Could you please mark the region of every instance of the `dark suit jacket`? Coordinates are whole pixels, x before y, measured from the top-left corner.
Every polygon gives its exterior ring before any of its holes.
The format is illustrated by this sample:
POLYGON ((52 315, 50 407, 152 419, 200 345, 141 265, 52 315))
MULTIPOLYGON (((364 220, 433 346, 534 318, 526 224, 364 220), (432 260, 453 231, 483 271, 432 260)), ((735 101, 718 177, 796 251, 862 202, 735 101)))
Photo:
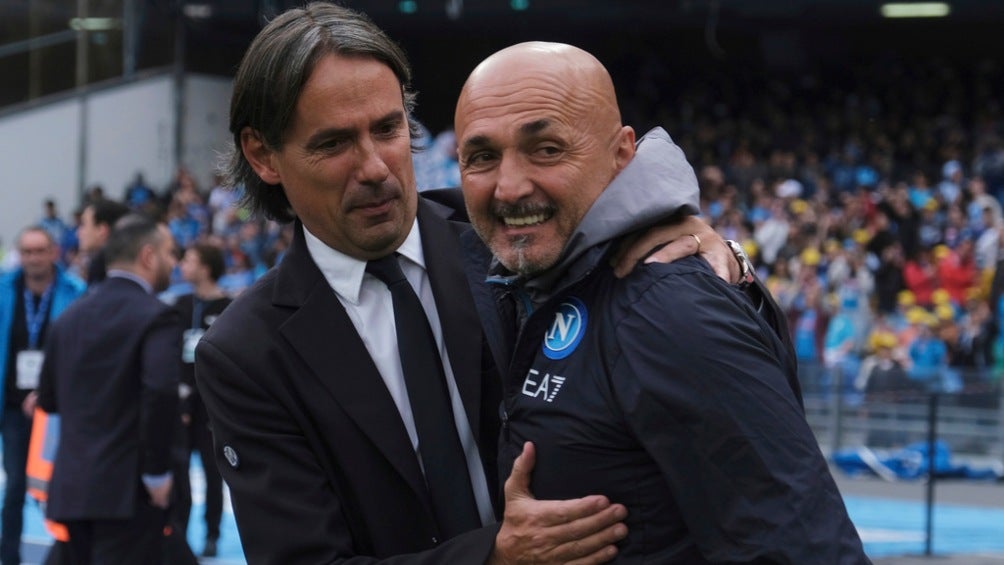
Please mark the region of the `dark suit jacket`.
MULTIPOLYGON (((248 563, 280 565, 373 562, 377 557, 394 563, 473 564, 484 562, 494 542, 497 526, 482 528, 444 542, 437 531, 419 463, 397 409, 344 308, 310 256, 298 222, 293 243, 282 262, 244 293, 215 321, 196 349, 196 380, 209 414, 219 468, 229 486, 248 563)), ((490 489, 494 486, 500 383, 493 363, 488 361, 471 293, 463 273, 459 235, 471 227, 446 220, 451 210, 420 198, 418 214, 424 253, 452 367, 488 476, 490 489)))
POLYGON ((177 413, 177 392, 179 379, 180 327, 176 313, 132 280, 112 277, 73 304, 53 325, 45 346, 45 358, 40 379, 38 405, 44 410, 61 416, 60 439, 49 490, 47 517, 57 521, 105 519, 124 519, 133 516, 138 504, 148 502, 141 481, 141 474, 159 475, 170 471, 170 450, 177 413))

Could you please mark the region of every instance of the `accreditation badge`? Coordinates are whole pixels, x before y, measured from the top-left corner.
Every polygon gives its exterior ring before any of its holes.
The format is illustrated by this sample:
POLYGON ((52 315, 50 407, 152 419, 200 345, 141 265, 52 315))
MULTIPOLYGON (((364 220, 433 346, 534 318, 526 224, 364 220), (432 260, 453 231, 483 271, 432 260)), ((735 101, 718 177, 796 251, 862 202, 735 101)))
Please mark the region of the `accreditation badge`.
POLYGON ((205 332, 205 329, 197 328, 185 330, 183 337, 182 361, 186 363, 194 363, 195 357, 195 350, 198 343, 201 339, 205 332))
POLYGON ((18 352, 16 360, 16 388, 24 390, 33 390, 38 388, 40 373, 44 358, 43 352, 39 350, 25 350, 18 352))

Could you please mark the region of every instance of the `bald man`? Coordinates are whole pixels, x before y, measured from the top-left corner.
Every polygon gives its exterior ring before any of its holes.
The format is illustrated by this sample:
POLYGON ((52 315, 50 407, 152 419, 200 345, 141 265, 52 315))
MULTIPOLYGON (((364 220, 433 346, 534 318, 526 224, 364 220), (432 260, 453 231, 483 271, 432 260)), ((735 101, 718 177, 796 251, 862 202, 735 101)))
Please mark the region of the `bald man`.
POLYGON ((618 563, 742 563, 855 564, 869 562, 790 383, 795 376, 788 350, 740 290, 716 277, 705 262, 692 257, 669 264, 649 264, 618 280, 606 259, 619 244, 682 206, 698 192, 696 177, 680 149, 661 128, 636 141, 633 129, 622 125, 612 81, 602 64, 585 51, 563 44, 524 43, 493 54, 472 72, 461 93, 455 115, 464 198, 474 227, 495 256, 488 281, 494 283, 494 295, 479 300, 497 358, 513 360, 504 370, 504 428, 500 442, 500 468, 504 477, 526 442, 534 442, 536 459, 531 490, 541 498, 564 499, 598 492, 628 508, 628 536, 619 546, 618 563), (681 202, 667 201, 665 194, 680 194, 681 202))

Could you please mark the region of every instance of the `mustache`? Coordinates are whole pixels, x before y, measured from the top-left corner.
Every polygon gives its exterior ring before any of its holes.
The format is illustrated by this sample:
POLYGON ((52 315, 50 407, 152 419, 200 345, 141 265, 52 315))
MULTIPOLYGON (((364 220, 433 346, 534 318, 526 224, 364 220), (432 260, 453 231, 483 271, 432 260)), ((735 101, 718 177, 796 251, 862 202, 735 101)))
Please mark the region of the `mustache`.
POLYGON ((538 214, 551 215, 556 211, 556 207, 552 204, 538 203, 519 203, 511 204, 499 202, 494 202, 491 207, 491 213, 496 217, 515 217, 536 215, 538 214))
POLYGON ((363 185, 354 190, 346 191, 343 204, 351 208, 373 206, 395 198, 400 198, 403 194, 403 189, 396 183, 383 182, 383 183, 363 185))

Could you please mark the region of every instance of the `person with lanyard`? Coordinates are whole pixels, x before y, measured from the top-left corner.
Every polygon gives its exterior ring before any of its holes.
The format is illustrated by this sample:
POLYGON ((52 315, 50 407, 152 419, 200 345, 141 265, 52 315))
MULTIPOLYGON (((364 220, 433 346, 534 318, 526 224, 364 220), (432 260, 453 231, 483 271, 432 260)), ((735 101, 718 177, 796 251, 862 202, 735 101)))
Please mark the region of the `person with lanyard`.
POLYGON ((212 323, 233 300, 223 292, 218 283, 226 269, 222 252, 218 247, 203 243, 189 245, 180 263, 181 278, 192 285, 192 293, 179 296, 174 305, 186 327, 182 336, 182 370, 179 391, 181 420, 177 446, 180 451, 174 475, 176 479, 172 526, 184 536, 187 529, 192 500, 188 476, 192 449, 198 450, 205 474, 205 512, 206 536, 202 557, 216 557, 220 531, 223 497, 223 483, 213 455, 211 433, 205 408, 195 384, 195 346, 212 323))
POLYGON ((3 386, 0 393, 3 399, 2 439, 4 470, 7 476, 4 497, 0 538, 0 565, 20 564, 20 541, 23 525, 23 511, 26 489, 26 463, 40 369, 43 358, 42 349, 47 328, 66 308, 85 291, 85 282, 57 265, 59 249, 49 232, 40 225, 23 229, 16 242, 21 266, 0 278, 0 357, 3 374, 3 386))

